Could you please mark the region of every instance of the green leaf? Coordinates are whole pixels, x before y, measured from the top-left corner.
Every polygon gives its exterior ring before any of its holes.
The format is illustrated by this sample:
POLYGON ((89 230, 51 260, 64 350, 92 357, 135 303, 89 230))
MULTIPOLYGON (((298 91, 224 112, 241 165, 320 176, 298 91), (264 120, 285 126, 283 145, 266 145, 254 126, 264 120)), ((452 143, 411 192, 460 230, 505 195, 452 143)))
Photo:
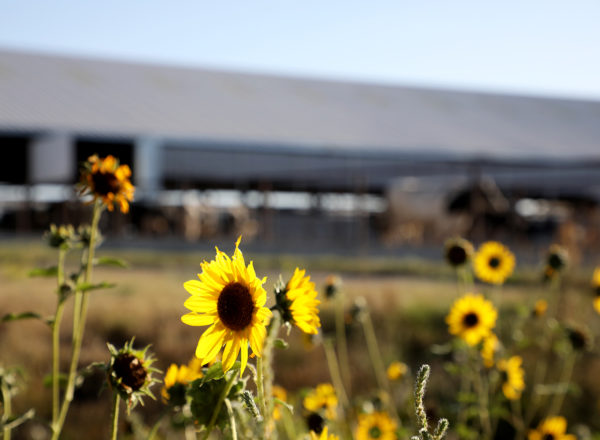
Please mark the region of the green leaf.
POLYGON ((275 403, 279 404, 283 406, 293 415, 294 413, 294 407, 290 404, 278 398, 274 397, 273 399, 275 403))
POLYGON ((38 319, 42 320, 42 318, 39 314, 32 312, 24 312, 19 314, 11 313, 5 315, 1 318, 0 322, 7 322, 25 319, 38 319))
POLYGON ((285 340, 277 338, 274 342, 274 347, 281 349, 286 349, 290 346, 289 345, 285 340))
POLYGON ((102 283, 95 283, 97 284, 89 283, 81 283, 77 285, 76 290, 79 290, 83 292, 94 290, 109 288, 113 288, 117 285, 113 283, 104 282, 100 282, 102 283))
POLYGON ((36 268, 28 272, 28 276, 31 277, 52 277, 57 276, 58 272, 58 270, 57 266, 50 266, 52 267, 44 268, 36 268))
POLYGON ((114 266, 123 268, 127 268, 129 267, 127 263, 123 260, 115 258, 107 257, 101 257, 94 260, 94 264, 100 266, 114 266))
POLYGON ((223 367, 221 362, 216 362, 211 366, 204 372, 204 376, 202 378, 202 382, 204 383, 209 381, 216 380, 220 379, 224 377, 223 367))

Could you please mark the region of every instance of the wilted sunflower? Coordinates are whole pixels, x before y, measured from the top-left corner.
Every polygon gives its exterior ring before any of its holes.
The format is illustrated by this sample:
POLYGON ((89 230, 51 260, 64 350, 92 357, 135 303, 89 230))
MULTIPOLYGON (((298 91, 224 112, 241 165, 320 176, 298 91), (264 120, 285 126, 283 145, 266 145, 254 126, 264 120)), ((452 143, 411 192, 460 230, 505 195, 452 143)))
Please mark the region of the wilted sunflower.
POLYGON ((358 426, 356 430, 356 440, 363 440, 378 439, 383 440, 394 440, 397 438, 396 434, 397 424, 391 419, 387 413, 383 412, 374 412, 369 414, 360 414, 358 417, 358 426))
POLYGON ((473 346, 489 335, 496 322, 497 312, 492 303, 484 298, 481 294, 471 294, 469 293, 458 299, 453 304, 449 313, 446 318, 450 333, 463 339, 468 345, 473 346))
POLYGON ((498 369, 502 374, 503 378, 502 391, 506 398, 510 400, 516 400, 520 398, 522 392, 525 388, 524 375, 524 371, 522 367, 522 358, 519 356, 513 356, 507 360, 503 358, 497 362, 498 369))
POLYGON ((91 194, 95 200, 101 200, 111 212, 114 209, 113 204, 118 203, 121 212, 126 213, 129 211, 129 202, 133 200, 135 188, 130 181, 131 171, 128 165, 120 165, 118 159, 111 155, 101 159, 96 154, 89 157, 83 168, 81 180, 81 193, 84 195, 91 194))
POLYGON ((161 394, 164 402, 168 402, 174 405, 182 405, 185 401, 185 388, 187 384, 203 376, 203 375, 200 369, 201 364, 195 359, 188 365, 177 366, 176 364, 171 364, 166 373, 164 379, 164 385, 161 391, 161 394))
POLYGON ((304 332, 310 334, 318 334, 318 329, 321 325, 317 307, 321 302, 316 298, 318 294, 315 288, 315 284, 310 281, 310 277, 305 275, 306 271, 296 268, 292 277, 285 286, 278 286, 275 290, 277 308, 280 312, 284 322, 288 322, 295 325, 304 332))
POLYGON ((394 381, 398 380, 405 376, 408 370, 408 366, 404 363, 399 361, 394 361, 388 366, 387 371, 387 376, 389 380, 394 381))
POLYGON ((338 400, 333 386, 327 382, 323 384, 319 384, 314 390, 307 394, 303 401, 304 408, 309 411, 317 413, 322 410, 325 410, 325 415, 328 419, 332 420, 336 418, 338 400))
POLYGON ((322 430, 320 434, 315 433, 314 431, 310 431, 310 440, 339 440, 339 436, 332 434, 328 434, 328 428, 326 425, 322 430))
POLYGON ((474 258, 474 269, 478 278, 485 282, 493 284, 503 284, 506 279, 512 274, 515 264, 515 258, 511 251, 500 243, 493 241, 489 241, 482 244, 478 250, 474 258))
POLYGON ((567 422, 565 418, 560 416, 543 419, 535 430, 530 430, 528 436, 528 440, 576 440, 575 435, 567 434, 565 432, 567 428, 567 422))
POLYGON ((224 344, 222 363, 224 371, 230 370, 241 351, 241 374, 246 367, 248 356, 248 343, 255 355, 261 356, 264 340, 266 336, 266 327, 273 313, 264 306, 266 299, 266 292, 262 286, 266 278, 257 278, 252 261, 246 267, 243 255, 239 248, 241 237, 237 240, 234 254, 231 258, 217 248, 215 260, 201 263, 202 273, 198 274, 199 280, 191 280, 184 283, 184 288, 192 295, 183 305, 192 311, 181 318, 185 324, 193 326, 210 326, 200 337, 196 350, 196 357, 204 364, 214 360, 224 344))
POLYGON ((461 238, 451 238, 446 241, 445 246, 444 255, 447 262, 454 267, 459 267, 465 265, 471 258, 474 252, 473 245, 468 240, 461 238))
POLYGON ((500 342, 497 336, 491 331, 483 340, 483 344, 481 350, 481 356, 485 367, 490 368, 494 366, 496 352, 500 350, 500 342))

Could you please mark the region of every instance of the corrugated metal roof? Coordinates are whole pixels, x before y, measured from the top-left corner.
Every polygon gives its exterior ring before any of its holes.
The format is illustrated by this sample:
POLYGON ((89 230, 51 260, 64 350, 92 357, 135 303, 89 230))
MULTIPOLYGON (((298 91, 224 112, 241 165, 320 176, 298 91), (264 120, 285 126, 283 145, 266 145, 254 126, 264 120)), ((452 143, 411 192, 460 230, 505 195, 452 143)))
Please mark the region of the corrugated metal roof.
POLYGON ((332 150, 374 151, 396 153, 432 152, 471 157, 532 158, 600 158, 600 102, 501 95, 292 78, 144 64, 0 51, 0 130, 64 130, 87 134, 98 133, 119 136, 153 135, 176 139, 229 141, 241 143, 300 146, 304 148, 326 147, 332 150))

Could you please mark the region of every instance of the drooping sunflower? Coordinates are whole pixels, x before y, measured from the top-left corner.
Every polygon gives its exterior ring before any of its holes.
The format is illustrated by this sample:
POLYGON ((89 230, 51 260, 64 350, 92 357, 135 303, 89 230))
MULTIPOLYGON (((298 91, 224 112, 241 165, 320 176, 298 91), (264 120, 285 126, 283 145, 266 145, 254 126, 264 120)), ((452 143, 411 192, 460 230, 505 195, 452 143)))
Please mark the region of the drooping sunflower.
POLYGON ((497 336, 491 331, 483 340, 483 344, 481 350, 481 355, 483 362, 484 366, 488 368, 493 368, 495 361, 495 356, 496 352, 500 349, 500 342, 497 336))
POLYGON ((319 315, 319 311, 317 307, 321 302, 316 298, 318 294, 315 288, 315 284, 310 281, 310 277, 305 275, 306 271, 296 268, 292 277, 285 286, 279 286, 275 291, 277 307, 281 314, 283 320, 295 325, 307 334, 318 334, 318 329, 321 325, 319 315))
POLYGON ((516 400, 520 398, 522 392, 525 388, 524 375, 524 371, 522 367, 522 358, 519 356, 513 356, 508 359, 502 359, 497 362, 498 370, 502 373, 503 377, 502 391, 506 398, 510 400, 516 400))
POLYGON ((566 434, 567 422, 565 418, 561 416, 557 416, 544 419, 535 430, 530 430, 528 436, 528 440, 576 440, 575 436, 570 434, 566 434))
POLYGON ((474 269, 477 277, 481 280, 487 283, 501 285, 512 274, 515 264, 515 258, 512 252, 499 242, 489 241, 482 244, 478 250, 474 258, 474 269))
POLYGON ((401 378, 405 376, 408 370, 408 366, 404 363, 399 361, 394 361, 388 366, 387 371, 387 376, 389 380, 394 381, 400 380, 401 378))
POLYGON ((315 431, 310 431, 310 440, 339 440, 339 436, 332 434, 328 434, 328 428, 326 425, 321 432, 320 435, 314 432, 315 431))
POLYGON ((81 181, 81 193, 84 195, 91 194, 95 200, 101 200, 107 207, 110 212, 114 209, 113 203, 117 203, 122 213, 127 213, 129 210, 129 203, 133 200, 135 188, 129 179, 131 175, 131 171, 128 165, 120 165, 118 160, 114 156, 110 155, 102 159, 95 155, 89 157, 83 167, 81 181))
POLYGON ((481 294, 476 294, 468 293, 454 302, 449 313, 446 318, 450 333, 463 339, 468 345, 473 346, 477 344, 484 338, 488 336, 495 325, 497 316, 497 312, 492 303, 484 298, 481 294))
POLYGON ((273 313, 265 306, 266 293, 263 287, 266 278, 257 278, 252 261, 246 267, 243 255, 239 248, 241 237, 237 241, 234 253, 231 258, 217 248, 215 260, 201 263, 202 273, 198 274, 199 280, 191 280, 184 283, 184 287, 192 296, 183 303, 191 312, 181 317, 183 323, 193 326, 210 326, 200 337, 195 354, 202 364, 212 361, 225 345, 222 359, 223 371, 229 371, 241 351, 241 374, 244 371, 248 357, 248 343, 256 356, 261 356, 264 340, 266 336, 266 327, 273 313))
POLYGON ((318 384, 317 387, 306 395, 303 401, 303 405, 307 410, 315 413, 324 410, 325 415, 328 419, 332 420, 336 418, 338 401, 333 385, 329 383, 318 384))
POLYGON ((200 369, 201 365, 196 359, 191 361, 189 365, 181 365, 171 364, 166 373, 164 379, 164 384, 161 390, 161 395, 164 401, 176 405, 182 405, 185 401, 185 388, 187 384, 203 376, 203 375, 200 369))
POLYGON ((471 258, 474 252, 473 245, 467 240, 459 237, 457 238, 450 238, 445 242, 444 255, 447 262, 454 267, 460 267, 465 265, 471 258))
POLYGON ((358 424, 355 435, 357 440, 368 440, 372 439, 387 440, 394 440, 397 438, 396 434, 397 424, 391 419, 387 413, 383 412, 374 412, 369 414, 360 414, 358 417, 358 424))

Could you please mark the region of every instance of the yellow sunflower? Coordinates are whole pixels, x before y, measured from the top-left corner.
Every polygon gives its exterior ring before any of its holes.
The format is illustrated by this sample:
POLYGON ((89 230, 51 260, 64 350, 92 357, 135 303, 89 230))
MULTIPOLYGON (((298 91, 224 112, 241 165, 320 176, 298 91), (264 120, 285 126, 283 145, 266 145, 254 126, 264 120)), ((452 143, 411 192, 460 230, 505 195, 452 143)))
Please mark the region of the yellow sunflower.
POLYGON ((474 269, 478 278, 485 282, 498 285, 503 284, 506 279, 512 274, 515 264, 515 258, 511 251, 500 243, 493 241, 489 241, 482 244, 478 250, 474 258, 474 269))
POLYGON ((458 336, 471 346, 478 344, 481 340, 489 335, 496 322, 497 312, 491 302, 487 300, 480 294, 473 294, 469 293, 455 301, 446 319, 451 334, 458 336))
POLYGON ((360 414, 358 417, 358 426, 356 430, 356 440, 363 440, 377 439, 381 440, 394 440, 398 437, 396 435, 397 424, 391 419, 387 413, 381 412, 375 412, 368 414, 360 414))
POLYGON ((496 352, 500 349, 500 342, 497 336, 491 331, 483 340, 483 344, 481 350, 481 356, 485 367, 490 368, 494 366, 496 352))
POLYGON ((320 435, 314 432, 315 431, 310 431, 310 440, 339 440, 339 436, 332 434, 328 434, 328 427, 325 426, 322 431, 320 435))
POLYGON ((387 371, 387 375, 388 379, 392 381, 396 381, 400 379, 405 376, 408 370, 408 366, 404 363, 399 361, 394 361, 388 366, 387 371))
MULTIPOLYGON (((282 387, 277 385, 272 385, 272 393, 273 397, 283 402, 286 402, 287 394, 286 390, 282 387)), ((273 420, 280 420, 281 418, 280 404, 275 401, 273 412, 273 420)))
POLYGON ((111 155, 101 159, 97 155, 89 156, 82 172, 81 189, 82 194, 91 194, 95 200, 100 199, 106 206, 110 212, 114 209, 113 203, 118 204, 121 212, 126 213, 129 211, 129 202, 133 200, 135 188, 130 181, 131 171, 128 165, 120 165, 118 159, 111 155))
POLYGON ((520 398, 522 392, 525 388, 524 375, 524 371, 522 367, 522 358, 519 356, 513 356, 507 360, 503 358, 497 362, 498 370, 502 373, 504 381, 502 385, 502 391, 506 398, 510 400, 516 400, 520 398))
POLYGON ((314 390, 307 394, 303 401, 304 408, 309 411, 317 413, 321 410, 325 410, 325 415, 328 419, 332 420, 336 418, 338 400, 333 386, 327 382, 323 384, 319 384, 314 390))
POLYGON ((535 430, 530 430, 528 436, 528 440, 576 440, 575 435, 567 434, 565 432, 567 428, 567 422, 565 418, 560 416, 543 419, 535 430))
POLYGON ((543 299, 540 299, 535 302, 534 307, 532 311, 532 315, 536 317, 540 317, 544 315, 547 311, 548 305, 547 301, 543 299))
POLYGON ((203 375, 200 369, 201 365, 196 360, 192 360, 189 365, 182 365, 178 367, 176 364, 171 364, 166 373, 164 379, 164 385, 161 391, 161 394, 165 402, 173 402, 174 399, 176 404, 185 402, 185 385, 203 376, 203 375))
POLYGON ((266 293, 262 285, 267 278, 257 278, 252 261, 246 267, 243 255, 239 248, 241 237, 237 241, 234 253, 231 258, 217 248, 215 260, 201 263, 202 273, 198 274, 199 280, 191 280, 184 283, 184 287, 192 296, 185 301, 184 306, 192 311, 181 318, 185 324, 193 326, 210 326, 200 337, 195 353, 197 358, 204 364, 213 360, 224 346, 222 361, 224 371, 229 371, 241 351, 241 374, 244 370, 248 360, 248 343, 256 356, 261 356, 264 340, 266 336, 266 327, 273 313, 265 306, 266 293))
POLYGON ((454 267, 459 267, 465 265, 471 258, 474 252, 473 245, 468 240, 461 238, 451 238, 446 241, 445 246, 444 255, 447 262, 454 267))
POLYGON ((301 270, 297 267, 292 277, 285 286, 279 287, 275 289, 277 307, 281 314, 282 318, 285 322, 289 322, 295 325, 307 334, 318 334, 318 329, 321 325, 317 307, 321 302, 316 298, 318 294, 315 288, 315 284, 310 281, 310 277, 305 275, 305 270, 301 270))

